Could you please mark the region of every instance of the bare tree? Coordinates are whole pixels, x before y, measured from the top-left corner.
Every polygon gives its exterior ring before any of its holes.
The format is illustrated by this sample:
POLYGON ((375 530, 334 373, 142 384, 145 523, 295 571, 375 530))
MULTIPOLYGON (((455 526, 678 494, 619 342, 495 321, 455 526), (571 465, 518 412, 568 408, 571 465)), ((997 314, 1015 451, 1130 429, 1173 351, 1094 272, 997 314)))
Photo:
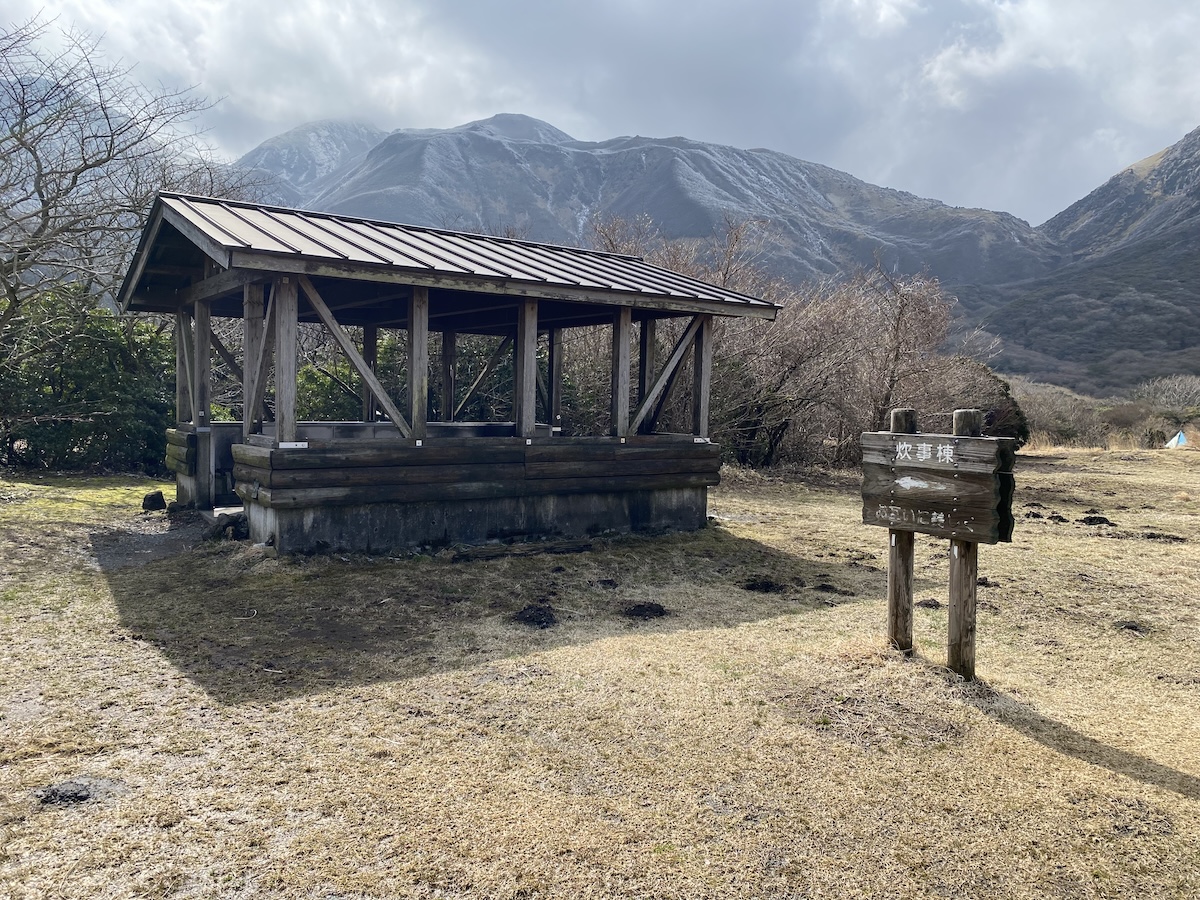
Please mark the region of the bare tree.
MULTIPOLYGON (((194 122, 209 104, 189 91, 150 91, 134 79, 128 66, 106 62, 96 40, 81 32, 64 32, 61 49, 49 50, 43 43, 52 29, 50 24, 37 17, 0 33, 0 367, 17 363, 40 350, 41 339, 27 313, 35 298, 72 296, 91 300, 111 296, 123 272, 141 222, 157 189, 181 189, 209 193, 241 187, 243 176, 219 164, 199 137, 194 122)), ((55 323, 42 314, 36 321, 42 330, 55 323)), ((66 303, 61 315, 78 317, 79 311, 66 303)))
POLYGON ((209 103, 188 90, 146 89, 126 65, 106 61, 96 39, 78 31, 57 32, 52 23, 36 17, 0 32, 0 455, 11 459, 23 428, 49 423, 98 421, 118 415, 111 407, 65 385, 50 400, 40 388, 65 361, 80 356, 99 328, 114 345, 129 378, 147 375, 146 341, 162 342, 151 326, 113 320, 111 303, 156 190, 169 189, 198 193, 246 196, 255 189, 248 174, 221 164, 201 138, 195 123, 209 103))
MULTIPOLYGON (((1025 422, 1007 386, 984 365, 994 343, 976 331, 967 335, 956 353, 949 346, 956 302, 932 276, 889 273, 880 265, 844 276, 796 286, 770 275, 758 264, 770 231, 759 221, 728 221, 710 240, 666 240, 647 216, 631 220, 610 219, 592 223, 593 242, 602 249, 631 254, 727 288, 784 304, 775 322, 740 319, 718 320, 711 409, 713 435, 739 463, 760 466, 786 461, 857 462, 860 432, 883 428, 892 407, 914 405, 929 419, 948 418, 954 406, 977 405, 989 410, 1001 433, 1024 434, 1025 422)), ((687 421, 686 389, 666 408, 665 421, 687 421)), ((603 386, 603 375, 576 371, 576 379, 603 386)), ((596 354, 605 352, 597 341, 596 354)))
POLYGON ((1140 385, 1134 389, 1133 396, 1151 406, 1156 414, 1166 421, 1173 429, 1180 430, 1193 421, 1200 420, 1200 376, 1183 374, 1178 374, 1155 379, 1140 385))

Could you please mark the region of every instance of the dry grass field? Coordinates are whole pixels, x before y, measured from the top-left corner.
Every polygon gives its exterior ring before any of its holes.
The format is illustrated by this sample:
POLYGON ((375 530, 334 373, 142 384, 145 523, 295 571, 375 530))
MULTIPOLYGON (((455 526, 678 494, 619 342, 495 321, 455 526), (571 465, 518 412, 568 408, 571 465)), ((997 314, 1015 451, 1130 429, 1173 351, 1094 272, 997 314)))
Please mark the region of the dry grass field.
POLYGON ((856 481, 842 477, 780 480, 731 471, 711 499, 712 526, 697 534, 600 540, 574 552, 441 553, 407 558, 271 558, 244 543, 199 541, 198 523, 139 511, 148 481, 51 477, 0 481, 0 895, 15 898, 811 898, 1192 898, 1200 896, 1200 452, 1038 452, 1019 459, 1015 543, 980 549, 978 682, 965 685, 945 670, 946 542, 917 537, 916 657, 907 660, 884 649, 886 531, 861 525, 856 481), (558 624, 538 629, 515 618, 527 606, 551 607, 558 624), (662 618, 629 617, 631 606, 662 604, 662 618))

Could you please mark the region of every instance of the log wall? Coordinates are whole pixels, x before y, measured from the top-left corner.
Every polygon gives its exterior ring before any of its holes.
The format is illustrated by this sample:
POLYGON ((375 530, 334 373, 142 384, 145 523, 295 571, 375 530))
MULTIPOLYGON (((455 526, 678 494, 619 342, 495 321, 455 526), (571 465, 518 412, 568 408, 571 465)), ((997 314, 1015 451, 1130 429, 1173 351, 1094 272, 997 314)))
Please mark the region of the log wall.
POLYGON ((468 543, 511 537, 568 536, 653 529, 692 530, 705 524, 707 488, 719 482, 719 447, 687 436, 654 436, 625 438, 544 439, 500 438, 427 442, 384 440, 329 441, 319 446, 280 449, 243 444, 233 446, 235 487, 248 512, 253 541, 271 541, 283 553, 331 550, 374 552, 422 545, 468 543))

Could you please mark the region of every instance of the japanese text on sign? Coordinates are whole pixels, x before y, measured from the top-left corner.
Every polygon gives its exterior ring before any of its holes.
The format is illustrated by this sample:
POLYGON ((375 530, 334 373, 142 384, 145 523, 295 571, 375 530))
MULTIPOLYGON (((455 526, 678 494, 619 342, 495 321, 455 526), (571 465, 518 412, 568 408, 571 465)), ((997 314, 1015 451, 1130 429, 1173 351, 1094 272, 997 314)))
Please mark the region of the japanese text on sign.
POLYGON ((933 459, 940 463, 952 464, 955 460, 953 443, 942 443, 934 444, 923 442, 914 443, 905 441, 897 441, 896 446, 895 458, 896 462, 905 461, 925 461, 933 459))
POLYGON ((901 506, 880 504, 877 509, 876 514, 879 520, 895 524, 909 524, 936 527, 943 527, 946 523, 946 513, 906 508, 901 506))

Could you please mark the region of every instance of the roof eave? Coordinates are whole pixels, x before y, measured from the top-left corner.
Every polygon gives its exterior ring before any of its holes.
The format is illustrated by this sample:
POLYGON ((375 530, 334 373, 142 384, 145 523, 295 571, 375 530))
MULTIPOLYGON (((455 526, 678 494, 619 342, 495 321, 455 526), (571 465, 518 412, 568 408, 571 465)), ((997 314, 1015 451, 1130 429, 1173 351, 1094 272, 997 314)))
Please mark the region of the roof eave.
POLYGON ((313 259, 309 257, 260 251, 236 250, 230 253, 230 268, 336 278, 420 286, 468 292, 651 309, 675 312, 706 313, 726 316, 753 317, 773 320, 782 307, 765 301, 747 302, 745 306, 718 299, 688 298, 650 293, 567 286, 542 282, 527 282, 514 279, 444 273, 386 265, 313 259))

